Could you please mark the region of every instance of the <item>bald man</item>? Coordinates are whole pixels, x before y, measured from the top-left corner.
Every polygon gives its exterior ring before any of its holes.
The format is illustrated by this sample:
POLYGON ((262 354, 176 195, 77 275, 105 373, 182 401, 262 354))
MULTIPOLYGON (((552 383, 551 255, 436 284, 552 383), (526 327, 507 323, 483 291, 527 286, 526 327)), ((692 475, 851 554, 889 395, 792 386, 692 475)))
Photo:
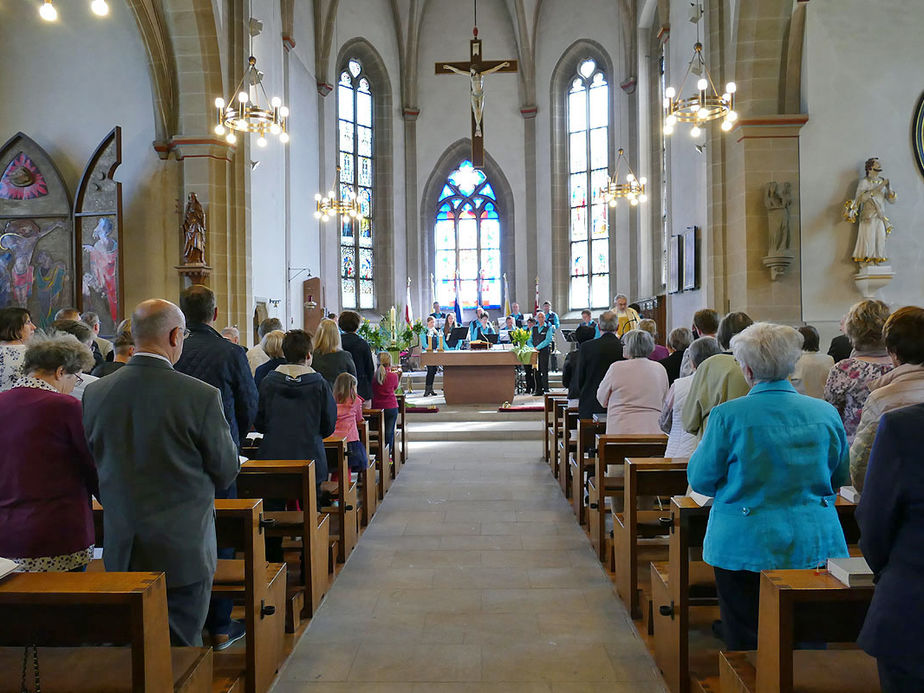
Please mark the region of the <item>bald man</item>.
POLYGON ((122 369, 88 386, 83 398, 83 420, 87 440, 99 469, 101 501, 104 506, 104 561, 107 571, 165 571, 171 641, 177 646, 201 646, 216 560, 214 509, 215 490, 229 487, 239 471, 237 448, 224 415, 219 390, 172 368, 181 355, 187 330, 184 315, 175 304, 154 298, 138 305, 132 316, 131 328, 136 353, 122 369))

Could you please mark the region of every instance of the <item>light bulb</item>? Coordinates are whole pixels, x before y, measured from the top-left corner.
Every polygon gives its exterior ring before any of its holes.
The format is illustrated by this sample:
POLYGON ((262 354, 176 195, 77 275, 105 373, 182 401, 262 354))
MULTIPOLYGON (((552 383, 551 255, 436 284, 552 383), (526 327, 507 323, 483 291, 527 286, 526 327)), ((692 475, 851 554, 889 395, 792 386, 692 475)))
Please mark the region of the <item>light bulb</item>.
POLYGON ((732 110, 730 110, 727 114, 725 119, 733 123, 734 122, 738 119, 738 115, 736 111, 732 110))
POLYGON ((633 207, 638 205, 638 199, 634 198, 633 197, 630 201, 631 206, 633 206, 633 207))
POLYGON ((609 203, 611 208, 613 208, 617 207, 617 201, 614 197, 609 203))
POLYGON ((225 106, 225 102, 223 98, 219 97, 215 99, 214 104, 217 109, 223 109, 225 106))
POLYGON ((671 126, 665 126, 663 129, 663 133, 665 136, 669 136, 673 134, 674 130, 675 129, 671 126))
POLYGON ((316 202, 320 202, 322 199, 322 197, 320 193, 317 193, 315 196, 315 200, 316 202))
POLYGON ((274 135, 278 135, 281 131, 281 127, 278 124, 274 123, 272 123, 269 129, 270 133, 274 135))
POLYGON ((233 132, 229 132, 226 137, 226 141, 230 144, 235 144, 237 140, 236 136, 233 132))
POLYGON ((700 107, 697 112, 696 117, 702 119, 702 118, 706 118, 708 114, 708 108, 704 106, 700 106, 700 107))
POLYGON ((215 134, 220 136, 225 134, 226 131, 225 127, 221 124, 219 124, 215 126, 214 130, 215 134))
POLYGON ((734 94, 736 91, 736 86, 735 82, 728 82, 726 85, 725 91, 729 93, 730 94, 734 94))
POLYGON ((702 132, 702 131, 698 126, 694 126, 690 129, 689 133, 691 138, 696 138, 700 136, 702 132))
POLYGON ((322 216, 322 221, 326 222, 329 220, 329 216, 325 214, 323 215, 322 216))
POLYGON ((629 182, 631 182, 635 180, 635 178, 634 174, 630 172, 626 176, 626 180, 629 182))
POLYGON ((677 122, 677 118, 675 115, 671 114, 665 118, 665 124, 670 127, 673 127, 677 122))
POLYGON ((249 95, 246 91, 241 91, 237 96, 238 101, 243 104, 247 103, 249 99, 249 95))
POLYGON ((267 143, 267 141, 264 136, 260 136, 257 140, 257 145, 262 148, 262 147, 266 147, 267 143))
POLYGON ((666 97, 665 97, 662 102, 662 107, 666 110, 670 108, 671 100, 666 97))
POLYGON ((289 136, 286 132, 282 132, 281 134, 280 132, 279 138, 280 142, 284 144, 289 142, 289 136))
POLYGON ((707 89, 708 87, 708 81, 704 78, 700 78, 697 83, 697 88, 699 91, 703 91, 707 89))
POLYGON ((332 190, 328 192, 329 199, 330 198, 334 198, 335 194, 333 190, 332 190))
POLYGON ((317 219, 321 219, 321 214, 319 211, 315 211, 314 214, 314 218, 317 219))
POLYGON ((280 117, 285 118, 289 117, 289 109, 285 106, 281 106, 279 109, 279 113, 280 117))
POLYGON ((647 177, 643 177, 645 176, 642 177, 638 179, 639 183, 643 186, 647 184, 647 177))
POLYGON ((721 126, 721 130, 725 132, 731 131, 733 123, 727 119, 726 119, 722 122, 721 126))
POLYGON ((674 98, 676 94, 676 90, 671 86, 670 86, 665 89, 664 95, 669 99, 673 99, 674 98))
POLYGON ((282 104, 281 99, 278 97, 273 97, 271 100, 271 106, 274 108, 279 108, 282 104))
POLYGON ((39 10, 40 17, 45 21, 51 22, 57 20, 58 14, 56 9, 50 0, 45 0, 45 1, 39 10))
POLYGON ((647 194, 644 194, 644 193, 639 196, 639 201, 643 203, 646 202, 647 202, 648 198, 647 194))
POLYGON ((91 9, 93 13, 100 17, 108 15, 109 11, 109 7, 106 0, 92 0, 91 5, 91 9))

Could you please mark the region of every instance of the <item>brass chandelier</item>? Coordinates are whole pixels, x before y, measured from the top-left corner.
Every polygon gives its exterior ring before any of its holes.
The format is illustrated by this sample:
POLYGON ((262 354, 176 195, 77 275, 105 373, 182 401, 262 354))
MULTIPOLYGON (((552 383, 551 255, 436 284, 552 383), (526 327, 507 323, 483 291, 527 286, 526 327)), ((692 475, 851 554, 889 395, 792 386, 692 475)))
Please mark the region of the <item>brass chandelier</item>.
POLYGON ((608 180, 607 185, 599 190, 610 207, 616 207, 619 198, 627 199, 632 206, 636 206, 641 202, 647 202, 648 197, 646 191, 647 177, 637 178, 624 154, 624 150, 620 146, 613 174, 608 180), (625 182, 619 183, 619 174, 620 162, 622 162, 627 171, 624 177, 625 182))
MULTIPOLYGON (((346 195, 348 199, 340 199, 332 189, 327 196, 323 196, 319 193, 315 195, 316 205, 315 218, 327 223, 331 216, 345 216, 355 219, 360 219, 362 216, 359 205, 355 193, 351 190, 347 190, 346 195)), ((336 180, 340 181, 340 166, 335 169, 337 170, 336 180)))

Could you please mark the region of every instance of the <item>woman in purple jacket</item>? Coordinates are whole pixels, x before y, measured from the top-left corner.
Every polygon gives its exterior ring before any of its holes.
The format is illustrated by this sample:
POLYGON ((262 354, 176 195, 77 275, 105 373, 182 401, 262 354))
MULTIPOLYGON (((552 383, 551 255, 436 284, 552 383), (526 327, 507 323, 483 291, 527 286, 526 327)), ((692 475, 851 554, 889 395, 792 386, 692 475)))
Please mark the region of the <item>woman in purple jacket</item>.
POLYGON ((84 570, 93 556, 94 530, 90 497, 98 494, 97 470, 85 440, 80 402, 68 395, 80 380, 80 373, 92 367, 93 358, 89 348, 68 335, 31 344, 25 353, 22 377, 11 390, 0 393, 0 502, 0 555, 14 560, 26 572, 84 570))

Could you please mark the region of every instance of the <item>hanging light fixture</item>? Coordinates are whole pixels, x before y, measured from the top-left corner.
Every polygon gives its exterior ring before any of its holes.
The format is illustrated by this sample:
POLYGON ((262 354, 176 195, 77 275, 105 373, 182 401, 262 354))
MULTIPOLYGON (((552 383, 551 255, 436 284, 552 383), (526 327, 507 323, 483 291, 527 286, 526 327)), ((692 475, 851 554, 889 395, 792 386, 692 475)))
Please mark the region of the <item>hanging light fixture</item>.
POLYGON ((51 0, 44 0, 43 4, 39 8, 39 15, 44 21, 51 22, 58 20, 58 13, 51 0))
MULTIPOLYGON (((325 222, 329 221, 330 217, 335 216, 346 216, 357 220, 363 217, 355 194, 352 190, 348 190, 346 194, 346 199, 340 199, 338 195, 332 190, 328 192, 327 196, 323 196, 319 193, 315 195, 316 207, 315 218, 325 222)), ((335 168, 337 172, 336 179, 338 182, 340 178, 340 167, 335 168)))
POLYGON ((104 16, 108 15, 110 9, 108 4, 107 4, 106 0, 92 0, 91 4, 90 2, 91 11, 98 16, 104 16))
POLYGON ((253 38, 262 31, 262 23, 252 18, 249 25, 250 43, 250 55, 248 59, 248 65, 240 81, 228 101, 221 97, 216 98, 214 103, 217 113, 217 122, 214 129, 215 135, 224 136, 228 144, 235 144, 237 140, 236 132, 258 134, 256 145, 261 148, 267 145, 267 134, 277 136, 280 142, 284 144, 288 142, 287 121, 289 110, 278 97, 268 98, 262 83, 264 74, 256 68, 256 59, 253 54, 253 38))
POLYGON ((607 185, 600 189, 601 195, 611 207, 616 207, 619 198, 627 199, 632 206, 636 206, 640 203, 647 202, 648 197, 646 191, 647 177, 636 177, 630 166, 622 148, 619 148, 617 158, 612 177, 608 179, 607 185), (626 170, 623 183, 619 182, 620 161, 626 170))
POLYGON ((668 137, 672 134, 677 123, 692 123, 689 133, 692 138, 700 137, 704 124, 723 117, 721 128, 724 132, 730 131, 738 116, 734 108, 736 86, 734 82, 728 82, 725 86, 725 91, 720 95, 716 89, 703 57, 703 46, 699 37, 699 19, 703 9, 697 5, 695 19, 697 26, 697 39, 694 45, 694 52, 678 90, 669 85, 665 90, 663 97, 664 119, 663 134, 668 137), (691 74, 698 75, 695 92, 684 98, 684 88, 691 74))

